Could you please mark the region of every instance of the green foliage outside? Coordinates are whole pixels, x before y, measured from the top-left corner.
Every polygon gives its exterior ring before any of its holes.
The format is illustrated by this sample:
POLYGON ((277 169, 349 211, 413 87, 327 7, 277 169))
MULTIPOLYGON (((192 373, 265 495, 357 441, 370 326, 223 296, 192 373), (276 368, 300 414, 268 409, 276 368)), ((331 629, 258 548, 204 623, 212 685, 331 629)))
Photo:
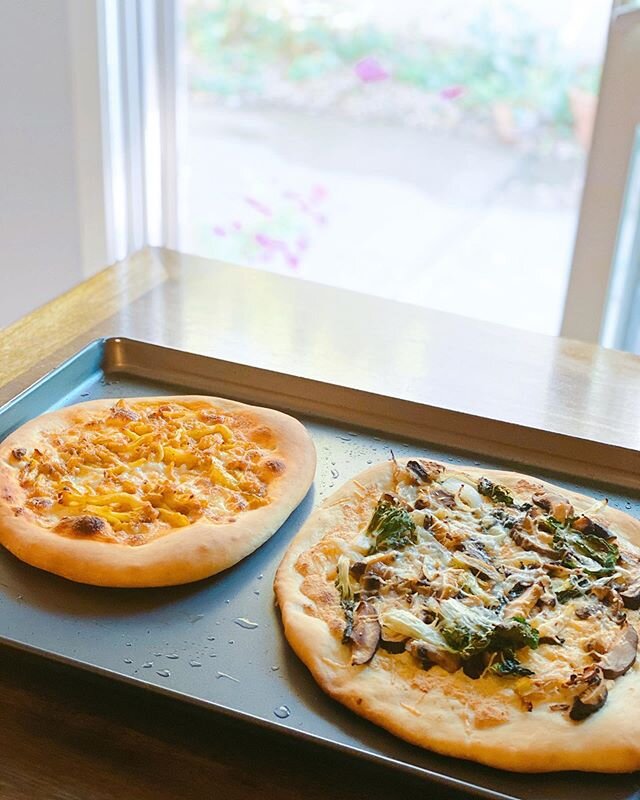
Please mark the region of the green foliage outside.
POLYGON ((527 127, 548 127, 555 135, 568 132, 572 123, 569 102, 570 89, 576 88, 596 94, 599 75, 599 65, 569 64, 555 37, 528 24, 526 17, 515 20, 508 33, 498 30, 489 14, 471 21, 456 42, 447 43, 391 34, 369 24, 342 26, 333 17, 306 12, 288 13, 276 3, 263 0, 212 0, 187 4, 186 32, 190 63, 189 77, 190 89, 247 106, 269 96, 269 83, 275 80, 300 90, 323 81, 331 86, 331 80, 352 74, 357 63, 372 56, 390 76, 379 84, 410 86, 432 97, 452 100, 468 114, 488 118, 496 104, 508 106, 516 121, 527 127))

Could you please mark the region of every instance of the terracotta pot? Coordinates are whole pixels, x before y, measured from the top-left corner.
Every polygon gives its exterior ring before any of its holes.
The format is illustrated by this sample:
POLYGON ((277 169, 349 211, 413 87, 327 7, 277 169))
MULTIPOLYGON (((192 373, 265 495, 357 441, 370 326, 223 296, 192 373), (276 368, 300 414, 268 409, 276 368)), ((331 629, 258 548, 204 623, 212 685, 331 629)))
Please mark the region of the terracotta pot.
POLYGON ((568 92, 570 109, 573 120, 573 129, 575 139, 584 150, 588 151, 590 147, 597 107, 597 96, 586 90, 576 87, 571 87, 568 92))
POLYGON ((515 121, 512 107, 508 104, 504 102, 495 102, 492 107, 492 112, 496 131, 500 139, 506 143, 513 144, 517 141, 517 127, 515 121))

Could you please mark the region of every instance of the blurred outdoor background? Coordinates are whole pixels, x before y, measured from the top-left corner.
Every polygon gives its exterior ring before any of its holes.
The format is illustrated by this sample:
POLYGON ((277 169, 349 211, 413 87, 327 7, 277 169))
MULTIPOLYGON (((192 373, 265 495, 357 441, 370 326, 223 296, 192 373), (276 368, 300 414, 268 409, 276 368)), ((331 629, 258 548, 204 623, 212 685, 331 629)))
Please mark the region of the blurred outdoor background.
POLYGON ((610 7, 609 0, 429 0, 182 0, 183 36, 181 67, 187 90, 183 118, 186 135, 178 158, 183 189, 180 217, 182 248, 191 252, 324 283, 553 334, 559 330, 594 114, 610 7))

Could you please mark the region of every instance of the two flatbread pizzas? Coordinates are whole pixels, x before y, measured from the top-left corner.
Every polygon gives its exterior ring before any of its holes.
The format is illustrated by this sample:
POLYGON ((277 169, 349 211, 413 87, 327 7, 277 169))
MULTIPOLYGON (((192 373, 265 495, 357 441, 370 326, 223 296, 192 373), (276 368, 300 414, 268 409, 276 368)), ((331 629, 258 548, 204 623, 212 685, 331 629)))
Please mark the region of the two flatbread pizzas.
POLYGON ((453 466, 417 459, 376 465, 343 486, 312 514, 290 547, 277 573, 275 587, 287 638, 324 690, 351 709, 412 743, 446 754, 518 771, 566 770, 629 771, 640 768, 640 669, 636 661, 640 612, 640 522, 602 503, 519 474, 453 466))
POLYGON ((268 539, 301 501, 311 484, 315 470, 315 449, 303 425, 286 414, 222 399, 200 396, 178 396, 111 401, 98 399, 42 415, 21 427, 0 444, 0 542, 25 562, 76 581, 107 586, 131 587, 173 585, 199 580, 233 565, 268 539))
MULTIPOLYGON (((640 522, 606 504, 521 475, 412 459, 378 464, 346 484, 311 515, 290 546, 277 572, 275 587, 288 640, 322 687, 337 700, 408 741, 443 753, 518 771, 580 770, 629 771, 640 768, 640 668, 636 661, 640 620, 640 522)), ((211 397, 180 396, 83 403, 44 415, 24 425, 0 444, 0 542, 25 562, 76 581, 118 587, 164 586, 199 580, 237 563, 273 534, 307 493, 315 472, 315 450, 301 423, 280 412, 211 397)))

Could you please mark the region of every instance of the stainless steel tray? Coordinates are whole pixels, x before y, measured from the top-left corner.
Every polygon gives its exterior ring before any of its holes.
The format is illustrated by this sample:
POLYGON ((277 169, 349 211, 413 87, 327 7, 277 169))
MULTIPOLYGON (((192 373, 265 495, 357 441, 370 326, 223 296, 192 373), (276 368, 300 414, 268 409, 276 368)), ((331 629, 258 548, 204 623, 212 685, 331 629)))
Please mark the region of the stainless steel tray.
POLYGON ((272 580, 283 551, 315 503, 344 480, 395 451, 493 467, 507 465, 549 477, 568 488, 608 497, 612 505, 640 516, 640 493, 619 486, 637 486, 640 458, 635 451, 526 428, 267 371, 125 339, 115 338, 94 342, 0 409, 0 439, 30 418, 54 408, 87 399, 172 393, 179 389, 224 396, 294 412, 306 424, 315 441, 319 463, 315 484, 307 497, 272 539, 247 559, 220 576, 188 586, 149 590, 114 590, 78 585, 24 565, 5 551, 0 552, 0 642, 255 724, 317 743, 480 797, 563 800, 581 795, 596 800, 630 800, 639 796, 640 777, 573 774, 517 775, 443 757, 410 746, 341 707, 325 696, 287 646, 273 601, 272 580), (579 482, 557 471, 564 468, 568 474, 585 476, 579 482))

